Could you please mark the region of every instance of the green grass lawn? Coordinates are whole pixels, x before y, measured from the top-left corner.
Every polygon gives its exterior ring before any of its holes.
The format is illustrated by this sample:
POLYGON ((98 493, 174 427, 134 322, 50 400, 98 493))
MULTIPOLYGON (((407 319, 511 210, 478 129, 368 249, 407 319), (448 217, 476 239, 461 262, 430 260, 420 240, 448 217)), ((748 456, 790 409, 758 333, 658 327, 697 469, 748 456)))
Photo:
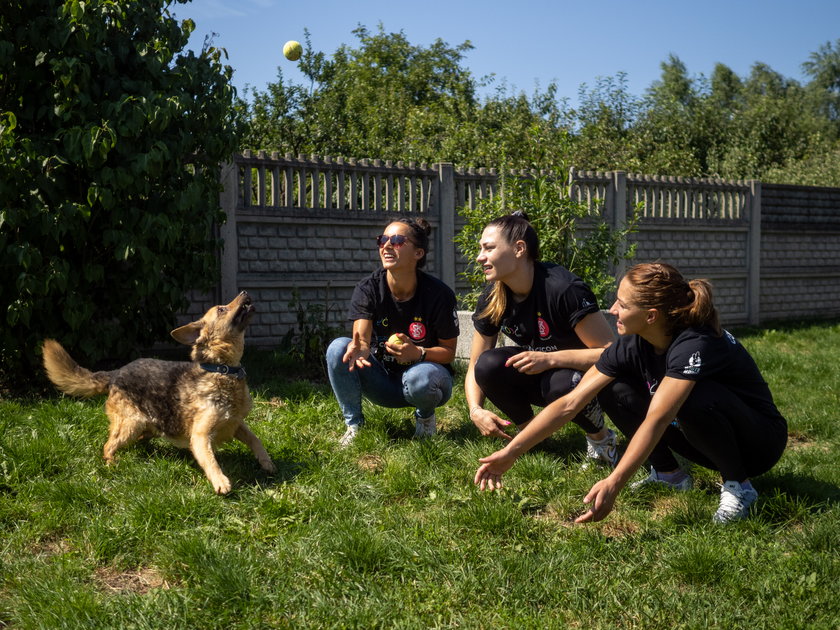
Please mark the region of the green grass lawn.
POLYGON ((409 410, 367 409, 368 427, 347 451, 336 446, 344 428, 328 385, 295 380, 297 369, 282 357, 252 352, 245 359, 256 402, 250 421, 279 468, 274 476, 264 473, 244 445, 231 443, 221 448, 218 460, 235 485, 231 495, 218 498, 189 453, 157 440, 120 451, 116 465, 106 468, 100 456, 108 428, 101 400, 81 401, 60 397, 0 400, 0 627, 21 628, 730 628, 839 628, 838 587, 840 583, 840 410, 840 324, 834 322, 741 332, 739 336, 756 358, 790 424, 789 449, 775 469, 753 481, 760 494, 751 519, 722 527, 710 523, 718 500, 717 475, 695 468, 696 489, 682 494, 653 489, 620 495, 616 510, 602 523, 575 527, 570 520, 583 510, 582 497, 604 471, 580 469, 586 441, 578 428, 570 425, 515 464, 501 493, 480 493, 471 485, 478 458, 498 448, 499 443, 479 436, 467 417, 462 386, 439 414, 439 436, 414 442, 409 410))

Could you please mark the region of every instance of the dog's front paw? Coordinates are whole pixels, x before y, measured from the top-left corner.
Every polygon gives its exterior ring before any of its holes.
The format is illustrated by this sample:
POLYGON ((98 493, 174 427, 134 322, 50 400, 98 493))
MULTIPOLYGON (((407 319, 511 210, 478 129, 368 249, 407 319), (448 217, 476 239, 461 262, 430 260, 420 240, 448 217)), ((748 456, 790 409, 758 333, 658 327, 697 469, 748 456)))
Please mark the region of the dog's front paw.
POLYGON ((226 494, 230 491, 232 486, 230 480, 225 476, 223 475, 216 480, 212 482, 215 490, 216 494, 222 495, 226 494))
POLYGON ((269 459, 259 461, 262 469, 269 473, 275 473, 277 469, 274 463, 269 459))

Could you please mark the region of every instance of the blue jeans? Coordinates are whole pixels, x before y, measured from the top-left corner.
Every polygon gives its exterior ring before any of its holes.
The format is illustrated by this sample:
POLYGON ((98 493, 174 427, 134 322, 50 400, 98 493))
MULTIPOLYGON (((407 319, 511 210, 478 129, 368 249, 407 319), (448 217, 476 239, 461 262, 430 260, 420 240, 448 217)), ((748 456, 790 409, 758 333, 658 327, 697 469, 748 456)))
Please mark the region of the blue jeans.
POLYGON ((329 379, 346 424, 361 426, 364 422, 362 410, 362 396, 374 403, 384 407, 395 408, 411 406, 415 407, 415 418, 428 418, 434 413, 435 409, 448 401, 452 392, 452 376, 443 365, 431 362, 423 362, 412 365, 402 373, 391 374, 372 354, 369 358, 371 367, 349 369, 349 364, 341 361, 351 340, 348 336, 334 339, 326 351, 326 360, 329 379))

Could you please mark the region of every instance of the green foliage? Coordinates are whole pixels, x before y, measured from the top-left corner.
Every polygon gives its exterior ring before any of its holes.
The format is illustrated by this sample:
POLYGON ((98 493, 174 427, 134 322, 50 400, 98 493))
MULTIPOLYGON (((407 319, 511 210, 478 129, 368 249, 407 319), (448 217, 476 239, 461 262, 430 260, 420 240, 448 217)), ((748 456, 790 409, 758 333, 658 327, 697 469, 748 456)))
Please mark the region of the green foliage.
POLYGON ((427 47, 411 44, 403 32, 387 33, 381 23, 374 33, 362 25, 353 31, 359 46, 341 45, 331 57, 312 49, 308 32, 300 67, 310 84, 298 85, 287 82, 278 68, 278 81, 269 85, 266 91, 255 90, 238 104, 251 124, 245 143, 248 148, 307 154, 338 155, 422 162, 449 161, 462 165, 492 163, 502 150, 507 152, 511 165, 526 167, 557 161, 567 140, 563 106, 557 102, 555 84, 529 98, 500 84, 492 97, 482 104, 476 95, 479 88, 490 85, 492 77, 474 78, 464 64, 465 56, 473 47, 468 40, 454 47, 439 39, 427 47))
POLYGON ((281 340, 279 350, 299 365, 299 369, 304 371, 299 376, 325 379, 327 374, 325 356, 328 345, 340 332, 339 328, 330 324, 330 304, 305 304, 301 301, 298 287, 293 287, 292 292, 292 299, 287 305, 296 313, 296 328, 290 328, 281 340))
POLYGON ((169 13, 167 1, 132 2, 128 0, 13 0, 5 3, 0 19, 0 239, 0 358, 5 374, 27 374, 35 363, 38 345, 45 336, 56 336, 86 360, 125 355, 166 336, 190 289, 202 289, 214 284, 217 241, 213 234, 214 223, 220 221, 218 167, 237 146, 238 124, 232 105, 236 94, 230 85, 231 69, 222 63, 223 51, 206 44, 202 53, 182 52, 194 27, 190 19, 179 23, 169 13))
MULTIPOLYGON (((307 33, 306 51, 300 63, 309 85, 287 83, 278 68, 278 81, 238 103, 251 125, 246 147, 284 152, 428 162, 452 162, 462 166, 501 167, 502 158, 510 168, 542 168, 563 163, 587 170, 617 170, 662 175, 762 179, 767 174, 791 183, 804 179, 801 172, 832 152, 840 133, 840 41, 822 46, 802 67, 811 80, 806 86, 780 75, 759 62, 742 78, 724 64, 718 64, 710 77, 694 76, 675 54, 662 63, 662 76, 640 97, 629 92, 625 73, 580 85, 578 104, 574 108, 558 96, 555 82, 528 95, 491 76, 474 78, 465 64, 470 42, 453 47, 439 40, 427 47, 411 44, 402 33, 387 33, 381 24, 375 33, 362 26, 354 30, 358 46, 341 45, 331 56, 312 49, 307 33)), ((823 185, 840 185, 835 172, 823 170, 811 177, 823 185)))
POLYGON ((569 196, 568 187, 555 177, 545 175, 523 177, 507 173, 500 179, 500 194, 477 201, 474 210, 468 207, 460 208, 459 212, 466 220, 466 224, 455 239, 465 260, 470 261, 462 276, 470 282, 470 291, 462 298, 465 308, 472 310, 485 284, 484 274, 475 261, 480 249, 479 244, 484 227, 493 219, 516 210, 525 211, 539 238, 542 260, 562 265, 585 280, 597 297, 602 308, 608 307, 615 290, 615 267, 622 260, 630 260, 635 254, 636 245, 627 243, 628 236, 635 231, 638 218, 638 209, 622 229, 614 229, 606 223, 598 206, 591 209, 587 204, 575 201, 569 196))

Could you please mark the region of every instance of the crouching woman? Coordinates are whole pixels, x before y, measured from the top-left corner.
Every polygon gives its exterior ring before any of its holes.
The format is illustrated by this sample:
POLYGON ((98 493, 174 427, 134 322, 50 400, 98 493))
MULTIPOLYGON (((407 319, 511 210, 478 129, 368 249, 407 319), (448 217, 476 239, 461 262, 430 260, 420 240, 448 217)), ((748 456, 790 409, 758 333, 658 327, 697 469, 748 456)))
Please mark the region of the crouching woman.
POLYGON ((622 280, 611 313, 617 317, 618 341, 608 348, 573 391, 545 408, 507 447, 484 459, 474 478, 482 489, 500 487, 502 474, 512 466, 516 458, 569 421, 596 396, 607 414, 630 441, 626 451, 611 474, 594 485, 583 501, 591 506, 576 522, 601 521, 612 509, 618 493, 647 459, 652 466, 650 475, 640 483, 660 483, 682 491, 691 487, 690 475, 678 467, 674 452, 699 465, 719 471, 722 478, 720 501, 712 520, 723 523, 744 518, 758 496, 749 479, 767 471, 780 459, 787 442, 787 422, 776 407, 768 386, 748 352, 731 334, 720 327, 709 283, 703 280, 686 281, 674 267, 660 262, 633 266, 622 280))

